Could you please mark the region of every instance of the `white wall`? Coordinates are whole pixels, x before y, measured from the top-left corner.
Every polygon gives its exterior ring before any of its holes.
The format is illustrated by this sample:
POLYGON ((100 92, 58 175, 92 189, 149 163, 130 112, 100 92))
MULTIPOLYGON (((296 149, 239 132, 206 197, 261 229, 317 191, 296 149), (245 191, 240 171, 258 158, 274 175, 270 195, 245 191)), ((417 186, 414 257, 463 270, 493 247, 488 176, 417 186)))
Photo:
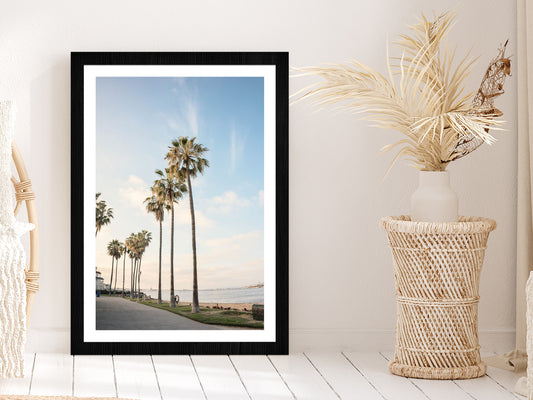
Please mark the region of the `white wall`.
MULTIPOLYGON (((0 96, 18 101, 17 140, 26 159, 37 191, 41 231, 41 289, 35 306, 30 341, 32 349, 68 351, 70 259, 70 180, 69 149, 70 144, 69 51, 127 50, 132 51, 289 50, 291 65, 300 66, 357 59, 384 70, 386 40, 392 40, 421 10, 429 14, 457 6, 457 1, 418 0, 336 1, 303 0, 147 1, 4 1, 0 15, 0 96)), ((290 110, 290 326, 292 351, 313 347, 349 349, 391 348, 395 316, 394 289, 391 262, 384 232, 377 226, 380 216, 408 213, 408 199, 416 184, 416 171, 401 163, 380 183, 391 157, 377 155, 381 146, 399 138, 397 133, 379 131, 347 115, 317 110, 306 104, 298 104, 290 110)), ((499 225, 490 240, 481 284, 480 325, 483 341, 491 348, 505 349, 512 346, 514 321, 516 149, 516 75, 506 85, 507 93, 499 103, 506 116, 508 133, 498 134, 499 142, 492 147, 486 146, 451 167, 453 184, 461 198, 460 211, 465 214, 495 217, 499 225)), ((515 54, 515 3, 507 0, 470 0, 459 3, 460 16, 451 37, 459 46, 459 55, 471 47, 474 55, 482 55, 469 86, 474 89, 499 44, 510 37, 510 54, 515 54)), ((306 82, 291 80, 291 93, 306 82)))

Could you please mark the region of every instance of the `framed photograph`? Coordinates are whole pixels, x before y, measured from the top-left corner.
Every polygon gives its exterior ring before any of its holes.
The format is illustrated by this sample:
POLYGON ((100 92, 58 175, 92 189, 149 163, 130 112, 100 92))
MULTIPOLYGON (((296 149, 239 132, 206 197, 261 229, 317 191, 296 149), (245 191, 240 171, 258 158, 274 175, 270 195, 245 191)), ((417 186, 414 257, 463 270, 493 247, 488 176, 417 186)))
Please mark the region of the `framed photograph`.
POLYGON ((71 56, 71 264, 71 354, 288 354, 288 52, 73 52, 71 56))

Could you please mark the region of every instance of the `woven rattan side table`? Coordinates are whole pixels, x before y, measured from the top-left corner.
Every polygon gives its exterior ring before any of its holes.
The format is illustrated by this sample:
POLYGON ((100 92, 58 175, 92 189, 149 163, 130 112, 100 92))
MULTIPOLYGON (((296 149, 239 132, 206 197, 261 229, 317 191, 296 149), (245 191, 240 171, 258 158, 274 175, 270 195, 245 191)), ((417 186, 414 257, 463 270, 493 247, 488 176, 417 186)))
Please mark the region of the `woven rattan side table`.
POLYGON ((461 217, 457 223, 440 223, 412 222, 408 216, 382 218, 380 224, 386 230, 392 253, 396 285, 397 315, 395 354, 388 367, 393 374, 409 377, 431 379, 466 379, 484 376, 487 367, 481 360, 479 349, 478 328, 479 280, 489 233, 496 228, 496 223, 491 219, 471 217, 461 217))

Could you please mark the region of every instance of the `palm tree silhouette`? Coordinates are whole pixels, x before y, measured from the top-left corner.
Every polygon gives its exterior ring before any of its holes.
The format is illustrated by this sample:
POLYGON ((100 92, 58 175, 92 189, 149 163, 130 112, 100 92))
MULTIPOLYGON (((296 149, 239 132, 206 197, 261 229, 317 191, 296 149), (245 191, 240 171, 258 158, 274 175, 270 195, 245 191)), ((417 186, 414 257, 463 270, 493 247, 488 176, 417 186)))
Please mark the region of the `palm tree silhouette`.
POLYGON ((116 258, 118 261, 118 257, 120 257, 120 242, 115 239, 108 243, 107 250, 107 254, 112 257, 112 265, 109 290, 110 294, 112 293, 114 272, 115 260, 116 258))
POLYGON ((134 272, 136 265, 135 266, 136 260, 136 238, 134 232, 125 240, 125 245, 131 262, 130 279, 130 299, 133 299, 135 290, 135 277, 134 272))
POLYGON ((197 261, 196 246, 196 230, 194 206, 191 182, 191 178, 204 173, 205 168, 209 167, 209 162, 203 155, 209 150, 202 145, 195 142, 196 138, 181 137, 173 141, 165 158, 169 163, 169 167, 173 175, 184 175, 186 180, 189 197, 189 204, 191 219, 192 249, 193 255, 193 290, 192 313, 200 313, 198 295, 197 261))
POLYGON ((123 243, 119 242, 119 245, 117 249, 117 254, 116 258, 117 260, 115 270, 114 286, 114 290, 112 291, 116 292, 118 279, 118 265, 119 261, 123 254, 123 247, 124 247, 123 243))
POLYGON ((152 188, 153 194, 156 198, 163 200, 166 204, 170 206, 171 216, 171 239, 170 262, 170 307, 175 309, 174 284, 174 204, 183 197, 183 193, 187 191, 187 187, 184 183, 183 175, 177 174, 172 174, 168 168, 164 172, 160 170, 155 171, 159 178, 154 183, 152 188))
POLYGON ((98 233, 102 227, 110 223, 113 216, 113 209, 109 207, 108 208, 105 200, 100 200, 101 193, 97 192, 95 197, 96 201, 96 230, 95 237, 98 233))
POLYGON ((122 292, 122 296, 120 297, 124 298, 125 286, 125 269, 126 257, 128 250, 124 242, 121 247, 121 251, 123 259, 123 273, 122 275, 123 279, 122 292))
MULTIPOLYGON (((159 223, 159 239, 160 237, 159 246, 159 264, 158 287, 158 304, 162 304, 161 281, 162 257, 162 225, 164 218, 165 211, 170 210, 170 205, 166 201, 165 197, 163 196, 158 197, 155 193, 152 196, 145 199, 146 209, 148 213, 153 213, 156 219, 159 223)), ((153 194, 154 192, 155 184, 154 182, 154 187, 151 188, 153 194)))
POLYGON ((146 249, 149 245, 152 239, 152 233, 144 230, 136 234, 138 246, 137 248, 138 250, 138 254, 137 281, 138 279, 137 286, 137 301, 139 301, 141 293, 141 275, 142 257, 146 249))

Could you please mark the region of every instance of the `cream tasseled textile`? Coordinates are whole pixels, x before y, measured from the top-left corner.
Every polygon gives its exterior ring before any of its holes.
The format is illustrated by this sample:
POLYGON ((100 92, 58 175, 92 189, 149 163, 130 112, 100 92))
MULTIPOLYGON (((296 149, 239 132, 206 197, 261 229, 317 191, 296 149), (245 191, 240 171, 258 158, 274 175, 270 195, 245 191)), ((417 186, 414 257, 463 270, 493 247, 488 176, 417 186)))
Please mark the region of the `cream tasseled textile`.
POLYGON ((526 315, 527 331, 526 335, 527 357, 527 377, 522 377, 515 383, 515 392, 523 396, 527 396, 528 400, 533 400, 533 272, 530 273, 526 286, 526 298, 527 308, 526 315))
POLYGON ((22 377, 24 368, 23 359, 26 336, 26 306, 25 267, 25 253, 19 236, 34 228, 32 224, 21 223, 16 221, 13 212, 15 206, 13 188, 11 181, 12 172, 11 167, 11 149, 14 133, 14 104, 9 101, 0 101, 0 374, 0 378, 22 377))
MULTIPOLYGON (((533 272, 531 272, 526 286, 526 291, 527 313, 526 319, 527 327, 526 342, 528 358, 527 375, 527 394, 528 400, 533 400, 533 272)), ((516 389, 520 394, 524 395, 523 390, 523 384, 521 389, 518 381, 516 389)))

